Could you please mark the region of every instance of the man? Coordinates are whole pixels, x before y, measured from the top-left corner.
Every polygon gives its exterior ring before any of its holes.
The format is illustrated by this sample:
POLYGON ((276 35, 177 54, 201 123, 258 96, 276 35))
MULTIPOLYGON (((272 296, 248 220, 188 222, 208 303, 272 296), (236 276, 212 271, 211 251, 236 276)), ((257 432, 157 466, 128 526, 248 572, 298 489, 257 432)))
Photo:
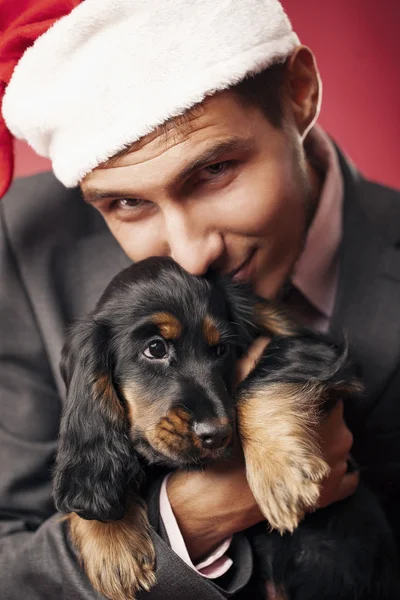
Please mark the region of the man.
MULTIPOLYGON (((91 309, 108 281, 122 267, 151 255, 170 255, 192 274, 203 274, 211 266, 240 280, 249 280, 264 297, 278 297, 288 280, 294 285, 282 300, 298 319, 339 339, 346 333, 354 357, 363 367, 367 389, 365 400, 355 407, 345 402, 346 416, 354 434, 354 454, 366 479, 379 494, 395 533, 400 535, 396 505, 399 482, 400 433, 398 401, 400 384, 399 262, 398 255, 400 208, 398 193, 365 181, 315 125, 320 105, 320 81, 312 52, 300 44, 277 0, 184 1, 86 0, 39 39, 18 63, 2 104, 7 127, 52 159, 55 175, 72 190, 65 189, 51 174, 17 182, 1 203, 3 227, 1 242, 1 451, 6 468, 1 483, 0 585, 6 599, 97 598, 76 560, 63 523, 52 507, 50 470, 57 444, 58 421, 65 392, 57 369, 66 326, 91 309)), ((146 595, 152 599, 251 597, 252 556, 244 530, 263 519, 247 486, 241 461, 207 469, 205 473, 177 473, 154 485, 148 500, 157 556, 157 586, 146 595)), ((352 438, 344 423, 341 403, 321 431, 325 456, 333 470, 322 490, 320 507, 339 500, 354 492, 358 475, 345 473, 352 438)), ((240 368, 241 378, 250 370, 260 349, 258 345, 240 368)))

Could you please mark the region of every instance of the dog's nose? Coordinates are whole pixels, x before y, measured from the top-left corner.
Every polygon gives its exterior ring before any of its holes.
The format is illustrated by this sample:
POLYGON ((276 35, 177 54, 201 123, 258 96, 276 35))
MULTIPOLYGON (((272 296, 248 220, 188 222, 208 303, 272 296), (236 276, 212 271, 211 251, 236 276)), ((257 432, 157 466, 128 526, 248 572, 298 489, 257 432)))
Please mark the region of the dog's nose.
POLYGON ((227 446, 232 436, 232 429, 230 424, 222 424, 217 421, 202 421, 193 425, 193 430, 197 437, 201 440, 202 446, 205 449, 218 449, 227 446))

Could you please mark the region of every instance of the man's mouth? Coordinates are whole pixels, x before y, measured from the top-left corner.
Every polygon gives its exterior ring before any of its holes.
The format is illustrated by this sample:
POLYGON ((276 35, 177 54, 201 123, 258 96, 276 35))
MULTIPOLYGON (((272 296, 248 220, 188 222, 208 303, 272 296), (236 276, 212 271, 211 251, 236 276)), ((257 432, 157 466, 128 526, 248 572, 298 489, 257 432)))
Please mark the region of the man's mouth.
POLYGON ((256 252, 256 248, 253 248, 247 258, 235 269, 229 274, 233 281, 240 282, 246 282, 250 280, 250 274, 251 276, 253 258, 256 252))

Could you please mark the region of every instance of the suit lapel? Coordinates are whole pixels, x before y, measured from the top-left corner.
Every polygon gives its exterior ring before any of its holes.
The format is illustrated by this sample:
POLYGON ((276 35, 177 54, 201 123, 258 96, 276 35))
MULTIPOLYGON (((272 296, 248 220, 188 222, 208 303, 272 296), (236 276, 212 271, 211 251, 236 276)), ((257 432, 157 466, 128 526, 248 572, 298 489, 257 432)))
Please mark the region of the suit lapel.
POLYGON ((105 288, 119 271, 129 266, 132 262, 124 253, 111 234, 105 224, 103 229, 90 236, 82 238, 69 247, 64 256, 64 278, 69 283, 73 279, 75 288, 79 290, 76 306, 71 307, 71 317, 82 316, 93 310, 105 288))
POLYGON ((132 263, 118 245, 103 222, 98 219, 98 226, 94 231, 90 229, 81 236, 69 236, 48 247, 50 257, 48 261, 44 260, 42 265, 43 271, 37 279, 41 283, 35 287, 35 303, 40 314, 42 325, 46 338, 54 375, 61 397, 64 395, 64 386, 58 365, 61 349, 64 343, 66 330, 77 319, 84 317, 94 309, 101 295, 112 278, 121 270, 132 263), (52 307, 51 315, 48 307, 52 307), (57 302, 53 302, 56 296, 57 302))
MULTIPOLYGON (((389 377, 400 358, 400 287, 399 283, 400 265, 400 252, 392 240, 388 240, 378 231, 372 215, 365 212, 364 205, 372 206, 380 201, 374 186, 365 181, 345 160, 339 153, 340 162, 345 184, 345 196, 343 222, 343 238, 339 260, 339 282, 337 299, 330 332, 334 339, 343 339, 343 335, 349 340, 352 355, 361 367, 366 385, 366 410, 370 412, 383 389, 389 377), (375 193, 374 201, 362 202, 366 195, 375 193)), ((379 188, 384 195, 385 188, 379 188)))

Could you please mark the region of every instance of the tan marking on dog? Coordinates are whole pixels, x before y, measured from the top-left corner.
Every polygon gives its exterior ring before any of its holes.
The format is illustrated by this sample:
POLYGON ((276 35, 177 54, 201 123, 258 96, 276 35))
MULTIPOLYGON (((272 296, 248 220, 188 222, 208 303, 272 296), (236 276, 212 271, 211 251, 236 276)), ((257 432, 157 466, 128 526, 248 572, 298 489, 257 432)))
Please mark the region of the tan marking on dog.
POLYGON ((136 497, 129 503, 126 514, 123 519, 108 523, 82 519, 74 512, 68 518, 72 540, 79 553, 85 571, 94 588, 100 593, 111 600, 134 600, 136 595, 140 590, 149 591, 156 581, 154 572, 155 560, 155 553, 150 534, 150 525, 148 520, 146 507, 141 499, 136 497))
POLYGON ((159 421, 153 431, 148 433, 147 437, 150 443, 160 450, 174 453, 187 452, 194 448, 200 449, 202 445, 201 441, 191 429, 190 416, 184 409, 178 407, 170 410, 165 417, 159 421))
POLYGON ((180 435, 186 435, 190 433, 190 414, 181 407, 177 407, 168 411, 166 418, 172 425, 175 431, 180 435))
POLYGON ((138 429, 147 440, 155 449, 172 454, 177 454, 190 451, 193 447, 200 448, 201 442, 190 429, 190 416, 187 411, 180 407, 169 409, 172 399, 158 397, 156 401, 152 401, 148 391, 141 390, 139 386, 132 381, 123 386, 122 391, 127 403, 129 420, 132 428, 138 429))
POLYGON ((330 472, 330 468, 323 459, 317 432, 320 416, 319 408, 322 404, 324 389, 322 385, 311 385, 280 383, 272 383, 247 391, 239 398, 238 407, 239 428, 246 462, 246 470, 248 482, 261 511, 269 522, 271 527, 281 532, 292 531, 296 528, 307 510, 315 508, 320 494, 320 486, 323 480, 330 472))
POLYGON ((139 412, 140 406, 137 400, 137 393, 136 386, 134 382, 130 382, 124 385, 121 390, 127 404, 128 411, 128 415, 131 425, 136 422, 137 417, 139 416, 139 412))
POLYGON ((216 324, 213 319, 210 315, 206 315, 203 321, 202 328, 203 334, 206 341, 209 346, 214 346, 220 343, 221 336, 216 324))
POLYGON ((176 317, 170 313, 166 312, 160 312, 152 315, 152 320, 158 327, 163 338, 167 340, 179 338, 182 332, 182 325, 176 317))
POLYGON ((269 333, 275 336, 280 336, 287 337, 296 335, 298 333, 298 329, 285 312, 270 302, 260 302, 255 305, 255 311, 259 324, 269 333))
POLYGON ((151 393, 151 389, 145 389, 134 381, 129 381, 124 383, 121 389, 122 394, 126 401, 128 416, 131 426, 134 426, 142 430, 146 430, 153 427, 166 412, 172 402, 173 399, 163 398, 158 395, 156 399, 151 393))
POLYGON ((125 417, 124 413, 124 409, 116 394, 110 377, 105 374, 100 374, 94 382, 92 387, 93 391, 93 396, 101 402, 103 410, 107 411, 111 420, 118 420, 125 417))

